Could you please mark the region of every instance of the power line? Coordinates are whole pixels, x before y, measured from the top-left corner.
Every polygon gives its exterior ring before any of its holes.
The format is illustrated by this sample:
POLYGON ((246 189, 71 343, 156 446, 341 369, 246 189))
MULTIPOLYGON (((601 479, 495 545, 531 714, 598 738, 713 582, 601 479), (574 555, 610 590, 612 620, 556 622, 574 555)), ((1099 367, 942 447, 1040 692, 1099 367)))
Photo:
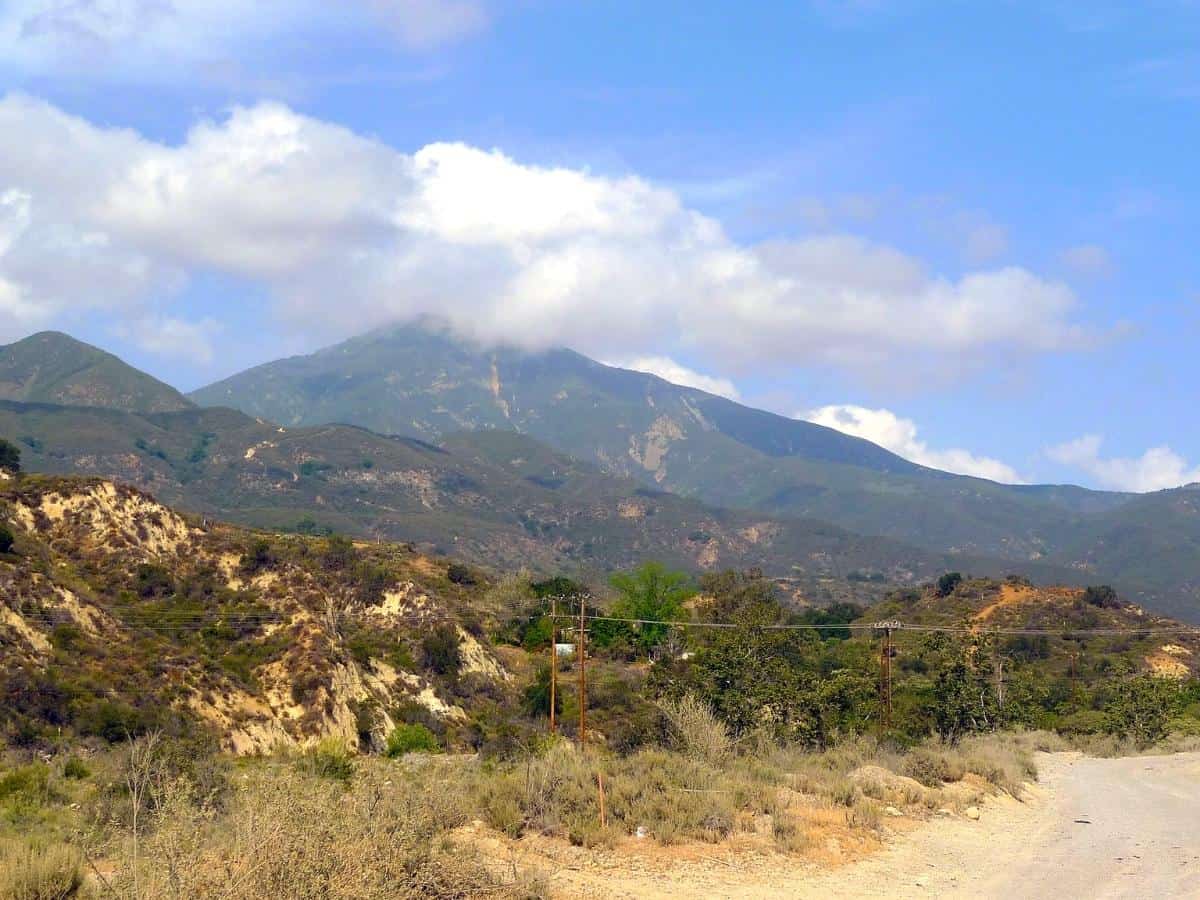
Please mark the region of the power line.
MULTIPOLYGON (((1125 636, 1200 636, 1200 626, 1174 625, 1149 625, 1145 627, 1052 628, 912 623, 902 621, 834 623, 757 623, 669 620, 589 614, 561 613, 552 608, 550 612, 518 617, 531 621, 543 617, 570 622, 605 622, 642 626, 662 626, 671 628, 776 631, 831 631, 870 632, 897 631, 975 635, 1084 637, 1125 636)), ((343 610, 321 611, 302 610, 295 614, 279 613, 226 613, 219 611, 153 612, 144 608, 94 606, 92 611, 107 615, 124 626, 146 630, 178 631, 224 625, 243 625, 298 624, 328 622, 366 624, 376 617, 372 608, 350 612, 343 610), (312 617, 297 620, 297 614, 312 617)), ((469 621, 460 615, 407 613, 398 615, 378 615, 380 625, 448 622, 464 625, 469 621)), ((50 625, 69 624, 65 619, 79 620, 69 611, 41 610, 26 612, 8 607, 23 619, 50 625)))
MULTIPOLYGON (((770 623, 758 624, 680 620, 662 620, 598 615, 585 615, 586 620, 642 625, 656 625, 681 628, 741 629, 771 631, 820 631, 843 630, 876 632, 885 630, 940 633, 1069 636, 1105 636, 1171 634, 1200 636, 1200 626, 1173 626, 1134 628, 1066 628, 1054 629, 1023 627, 1019 628, 1002 628, 989 626, 951 625, 933 625, 895 621, 884 623, 770 623)), ((575 619, 579 617, 559 614, 558 618, 575 619)))

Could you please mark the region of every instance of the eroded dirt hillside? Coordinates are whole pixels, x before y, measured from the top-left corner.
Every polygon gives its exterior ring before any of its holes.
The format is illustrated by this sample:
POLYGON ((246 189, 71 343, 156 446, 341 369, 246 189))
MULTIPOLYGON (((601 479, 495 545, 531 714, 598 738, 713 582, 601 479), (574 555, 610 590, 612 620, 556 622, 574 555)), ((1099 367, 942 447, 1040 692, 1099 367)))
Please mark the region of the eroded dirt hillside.
POLYGON ((0 483, 0 522, 14 535, 13 551, 0 557, 0 679, 10 739, 29 742, 55 728, 114 738, 154 724, 183 720, 208 726, 224 749, 238 753, 265 752, 278 745, 305 745, 331 735, 352 744, 379 746, 402 710, 432 716, 450 728, 469 729, 468 698, 510 691, 512 679, 491 648, 474 613, 486 588, 481 574, 460 569, 451 582, 446 561, 425 557, 406 545, 362 544, 335 538, 268 535, 182 516, 138 490, 100 480, 29 477, 0 483))

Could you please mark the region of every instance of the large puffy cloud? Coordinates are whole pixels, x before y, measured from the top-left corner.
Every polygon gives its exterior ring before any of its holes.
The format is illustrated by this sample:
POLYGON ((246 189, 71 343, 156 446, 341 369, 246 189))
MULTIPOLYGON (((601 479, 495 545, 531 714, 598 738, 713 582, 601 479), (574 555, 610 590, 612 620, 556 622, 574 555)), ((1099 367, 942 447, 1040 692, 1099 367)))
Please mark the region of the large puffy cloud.
POLYGON ((1054 461, 1077 468, 1091 475, 1099 485, 1112 489, 1139 492, 1162 490, 1200 481, 1200 466, 1193 466, 1166 445, 1148 449, 1140 457, 1102 457, 1101 452, 1103 441, 1100 435, 1085 435, 1079 438, 1047 449, 1046 453, 1054 461))
POLYGON ((171 315, 162 305, 190 276, 205 272, 233 275, 265 289, 288 326, 323 341, 390 321, 433 312, 478 338, 541 346, 562 342, 603 358, 661 356, 676 348, 718 370, 758 371, 825 362, 854 369, 937 368, 950 372, 990 351, 1050 351, 1077 346, 1086 336, 1071 320, 1076 300, 1068 288, 1016 267, 974 272, 957 279, 929 274, 919 262, 894 249, 840 234, 746 246, 729 239, 718 222, 684 206, 677 194, 638 177, 605 177, 581 170, 523 164, 501 153, 453 143, 430 144, 410 154, 274 103, 235 109, 222 121, 199 121, 178 146, 158 143, 126 130, 102 128, 26 96, 0 99, 0 132, 22 137, 0 145, 0 194, 13 198, 0 269, 4 295, 44 320, 83 307, 104 308, 130 320, 171 315))
POLYGON ((868 440, 916 463, 941 470, 1008 483, 1020 483, 1024 481, 1011 466, 992 458, 976 455, 964 449, 933 449, 920 439, 917 424, 886 409, 873 409, 850 405, 829 405, 796 417, 868 440))

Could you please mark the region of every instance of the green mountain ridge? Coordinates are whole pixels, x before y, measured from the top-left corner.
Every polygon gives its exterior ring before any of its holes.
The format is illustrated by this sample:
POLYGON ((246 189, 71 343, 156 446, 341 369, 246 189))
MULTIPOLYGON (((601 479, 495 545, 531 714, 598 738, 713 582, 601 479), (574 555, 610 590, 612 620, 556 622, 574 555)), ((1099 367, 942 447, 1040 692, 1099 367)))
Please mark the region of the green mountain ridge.
POLYGON ((334 421, 436 441, 455 430, 513 429, 608 471, 717 506, 820 519, 863 534, 879 534, 935 551, 994 556, 1025 562, 1050 556, 1061 533, 1076 526, 1081 516, 1117 509, 1129 496, 1066 486, 1011 486, 924 468, 863 440, 824 427, 751 408, 647 374, 608 367, 566 349, 532 352, 511 348, 484 348, 459 338, 436 323, 426 321, 377 331, 309 355, 266 364, 191 394, 200 405, 227 405, 285 425, 312 425, 334 421))
POLYGON ((176 411, 189 408, 194 405, 175 389, 134 368, 115 356, 58 332, 42 332, 6 346, 0 346, 0 399, 120 409, 131 411, 156 412, 176 411))
MULTIPOLYGON (((921 550, 892 540, 857 535, 823 522, 714 508, 604 472, 514 432, 488 431, 448 435, 442 447, 414 438, 381 436, 355 426, 333 425, 296 429, 282 428, 224 408, 145 414, 101 409, 0 401, 0 434, 17 436, 27 471, 105 477, 149 491, 161 501, 193 512, 242 524, 285 530, 329 531, 416 544, 427 550, 498 568, 604 572, 654 558, 695 571, 724 567, 757 567, 793 586, 798 599, 869 599, 889 584, 922 582, 965 560, 921 550)), ((1009 568, 1003 560, 973 559, 974 570, 998 575, 1009 568)), ((1038 567, 1045 579, 1071 578, 1070 571, 1038 567)))

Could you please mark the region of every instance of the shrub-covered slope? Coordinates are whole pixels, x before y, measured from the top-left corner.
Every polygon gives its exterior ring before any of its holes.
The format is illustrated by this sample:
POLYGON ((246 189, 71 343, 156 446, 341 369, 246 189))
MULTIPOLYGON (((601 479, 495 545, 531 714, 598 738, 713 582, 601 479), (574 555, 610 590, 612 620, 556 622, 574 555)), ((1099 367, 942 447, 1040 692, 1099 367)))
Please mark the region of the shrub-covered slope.
MULTIPOLYGON (((929 578, 962 561, 892 541, 853 534, 823 522, 717 509, 608 474, 513 432, 489 431, 450 436, 441 447, 410 438, 388 438, 349 425, 285 429, 227 409, 197 409, 155 415, 0 401, 0 432, 21 446, 23 467, 30 471, 101 476, 134 485, 179 508, 258 527, 315 532, 331 530, 358 536, 418 543, 423 549, 495 567, 611 571, 652 557, 691 570, 753 566, 792 582, 799 597, 815 600, 878 597, 884 585, 929 578)), ((973 570, 1001 575, 1012 565, 1001 561, 972 560, 973 570)))
POLYGON ((190 408, 193 404, 173 388, 134 368, 113 355, 57 332, 42 332, 7 346, 0 346, 0 399, 110 408, 131 411, 154 412, 172 411, 190 408))
POLYGON ((267 536, 182 516, 136 490, 100 480, 29 477, 0 483, 0 520, 16 537, 11 553, 0 555, 0 716, 7 740, 24 744, 59 729, 116 740, 152 727, 210 729, 227 750, 245 752, 309 743, 326 736, 381 747, 400 710, 414 707, 453 728, 469 728, 463 697, 508 691, 510 677, 488 647, 471 594, 485 587, 451 582, 445 561, 432 559, 402 545, 355 545, 344 539, 267 536))

